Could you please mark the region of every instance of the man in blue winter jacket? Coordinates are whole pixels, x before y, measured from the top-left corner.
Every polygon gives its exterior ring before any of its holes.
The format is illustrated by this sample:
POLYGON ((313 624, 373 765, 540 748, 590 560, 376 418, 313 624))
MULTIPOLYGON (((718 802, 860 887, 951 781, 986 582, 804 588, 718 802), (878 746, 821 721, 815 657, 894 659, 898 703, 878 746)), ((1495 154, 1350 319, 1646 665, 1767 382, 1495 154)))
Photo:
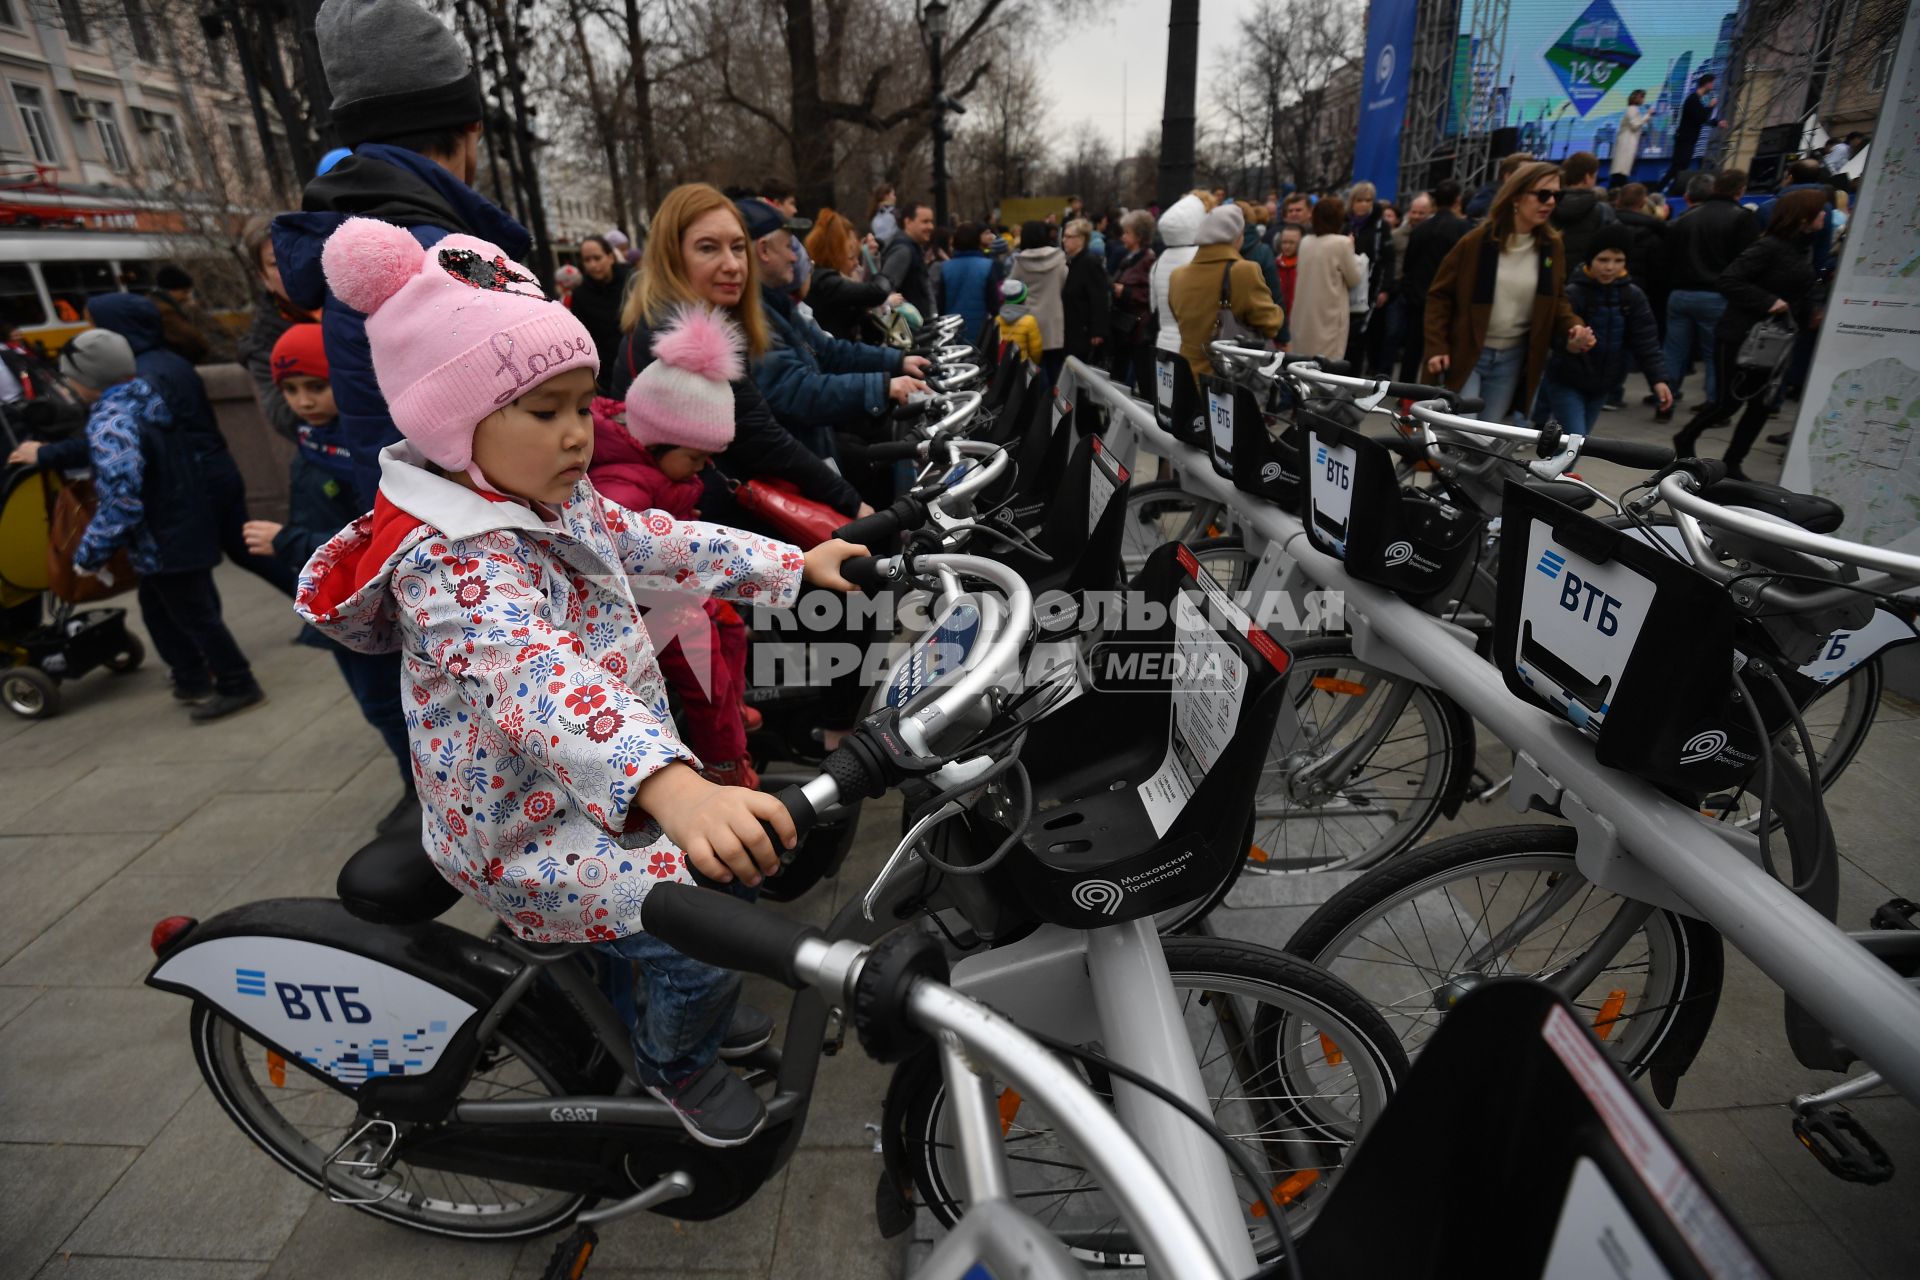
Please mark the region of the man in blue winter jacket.
POLYGON ((321 62, 333 94, 332 115, 335 128, 353 153, 307 185, 300 212, 280 215, 273 227, 274 253, 291 302, 320 309, 342 435, 353 459, 355 486, 363 509, 371 510, 379 482, 379 450, 400 439, 374 377, 363 316, 342 304, 327 291, 320 256, 327 237, 349 216, 369 216, 404 227, 425 247, 459 231, 498 244, 513 260, 524 261, 531 247, 531 235, 512 218, 473 189, 484 110, 479 83, 460 42, 450 29, 412 0, 325 0, 315 22, 321 62))
POLYGON ((738 204, 753 242, 772 345, 754 366, 753 377, 776 417, 793 435, 824 458, 837 462, 836 429, 863 436, 877 430, 889 403, 904 404, 909 396, 926 388, 921 378, 929 366, 926 358, 892 349, 836 340, 800 311, 786 290, 793 277, 795 261, 784 216, 756 199, 738 204))

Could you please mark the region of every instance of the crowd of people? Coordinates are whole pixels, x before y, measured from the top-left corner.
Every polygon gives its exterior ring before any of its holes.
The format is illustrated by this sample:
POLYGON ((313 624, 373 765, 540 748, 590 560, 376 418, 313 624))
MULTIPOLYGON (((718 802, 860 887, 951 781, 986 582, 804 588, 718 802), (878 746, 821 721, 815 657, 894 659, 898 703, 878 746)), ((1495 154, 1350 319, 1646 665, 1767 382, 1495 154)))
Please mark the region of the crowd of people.
MULTIPOLYGON (((894 468, 867 459, 929 370, 901 339, 941 312, 965 316, 965 336, 1056 379, 1071 356, 1144 387, 1159 353, 1176 353, 1205 378, 1211 339, 1263 342, 1478 395, 1489 417, 1550 415, 1584 432, 1639 369, 1664 420, 1694 359, 1705 362, 1704 389, 1680 444, 1740 414, 1727 461, 1735 472, 1783 384, 1740 363, 1747 330, 1783 315, 1810 333, 1845 189, 1813 158, 1797 162, 1761 228, 1736 169, 1691 177, 1682 207, 1632 181, 1601 188, 1595 156, 1509 156, 1473 201, 1450 179, 1395 205, 1366 180, 1338 190, 1234 199, 1224 187, 1193 190, 1165 207, 1089 214, 1079 199, 1038 221, 937 224, 932 206, 883 184, 860 211, 799 211, 791 185, 772 177, 754 189, 685 184, 660 199, 640 244, 615 230, 585 239, 548 294, 528 268, 529 233, 474 187, 484 108, 460 42, 415 0, 326 0, 315 33, 347 153, 306 186, 300 209, 252 223, 242 239, 259 297, 239 350, 268 424, 294 446, 287 519, 256 521, 196 370, 190 281, 97 296, 59 368, 92 410, 83 436, 16 449, 12 463, 96 471, 101 500, 75 565, 96 574, 124 547, 140 575, 139 604, 179 699, 206 721, 258 706, 266 697, 223 619, 211 572, 224 555, 289 597, 399 765, 410 797, 386 823, 414 822, 441 872, 532 940, 597 942, 640 967, 642 996, 624 995, 640 1076, 702 1141, 728 1146, 753 1136, 765 1112, 722 1059, 765 1042, 771 1023, 736 1004, 738 978, 673 954, 640 932, 637 906, 647 878, 702 876, 745 893, 779 863, 761 821, 793 837, 784 809, 756 792, 740 603, 791 604, 802 591, 845 590, 837 565, 862 550, 830 538, 804 552, 790 542, 765 490, 814 506, 834 525, 893 500, 894 468), (637 575, 699 595, 692 620, 623 586, 637 575)), ((829 747, 851 718, 820 728, 829 747)))

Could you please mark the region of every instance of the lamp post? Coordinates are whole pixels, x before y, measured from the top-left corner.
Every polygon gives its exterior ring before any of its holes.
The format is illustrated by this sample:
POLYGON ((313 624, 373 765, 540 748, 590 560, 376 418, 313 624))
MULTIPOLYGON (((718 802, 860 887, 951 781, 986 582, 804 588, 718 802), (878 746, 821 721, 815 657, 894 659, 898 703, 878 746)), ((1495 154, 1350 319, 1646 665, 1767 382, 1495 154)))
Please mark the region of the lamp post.
POLYGON ((947 103, 944 92, 942 58, 943 44, 947 29, 948 7, 944 0, 932 0, 923 11, 923 22, 929 46, 931 82, 933 157, 933 199, 937 225, 946 226, 948 221, 946 150, 947 131, 944 123, 947 103))

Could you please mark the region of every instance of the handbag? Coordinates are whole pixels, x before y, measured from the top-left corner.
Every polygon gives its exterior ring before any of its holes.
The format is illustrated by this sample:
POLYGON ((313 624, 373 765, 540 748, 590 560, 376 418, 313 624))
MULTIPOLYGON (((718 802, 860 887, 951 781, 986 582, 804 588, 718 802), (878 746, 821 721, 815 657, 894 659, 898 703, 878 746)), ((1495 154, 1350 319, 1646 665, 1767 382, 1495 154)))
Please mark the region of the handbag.
POLYGON ((48 588, 58 599, 73 605, 95 602, 134 589, 139 582, 125 545, 117 549, 101 572, 85 575, 74 566, 73 556, 84 533, 98 509, 98 496, 93 480, 86 478, 69 480, 57 487, 50 473, 40 473, 49 513, 49 537, 47 550, 48 588))
POLYGON ((1230 297, 1232 261, 1223 265, 1218 311, 1209 342, 1225 341, 1240 344, 1262 345, 1265 341, 1264 337, 1240 321, 1233 311, 1230 297))
POLYGON ((765 477, 732 484, 732 495, 741 507, 761 520, 804 551, 830 539, 838 529, 852 519, 827 504, 803 496, 794 484, 778 477, 765 477))
POLYGON ((1787 312, 1763 317, 1750 327, 1737 352, 1736 363, 1737 368, 1760 370, 1770 373, 1782 366, 1791 354, 1798 334, 1797 326, 1787 312))

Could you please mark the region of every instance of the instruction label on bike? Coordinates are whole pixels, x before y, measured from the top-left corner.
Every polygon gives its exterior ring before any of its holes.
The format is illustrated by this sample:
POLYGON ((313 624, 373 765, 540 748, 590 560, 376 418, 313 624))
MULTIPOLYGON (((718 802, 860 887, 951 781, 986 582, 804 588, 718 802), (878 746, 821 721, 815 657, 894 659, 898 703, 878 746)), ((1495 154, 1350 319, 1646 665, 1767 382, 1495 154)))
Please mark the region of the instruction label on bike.
POLYGON ((1211 386, 1208 391, 1208 416, 1215 467, 1226 473, 1232 472, 1235 398, 1231 391, 1224 393, 1211 386))
POLYGON ((1109 452, 1100 436, 1091 436, 1088 531, 1092 532, 1105 512, 1119 486, 1127 481, 1129 473, 1109 452))
POLYGON ((1309 458, 1309 498, 1313 531, 1319 541, 1331 545, 1337 554, 1344 555, 1352 503, 1352 486, 1357 458, 1354 448, 1325 442, 1317 433, 1310 432, 1308 438, 1309 458))
POLYGON ((1629 1280, 1670 1274, 1618 1195, 1614 1191, 1597 1165, 1584 1155, 1576 1161, 1547 1259, 1541 1273, 1542 1280, 1588 1280, 1592 1277, 1618 1277, 1629 1280))
POLYGON ((1598 565, 1558 543, 1549 524, 1531 520, 1515 671, 1533 689, 1561 709, 1569 721, 1596 736, 1619 692, 1619 683, 1655 595, 1655 584, 1618 560, 1598 565))
MULTIPOLYGON (((1160 767, 1138 790, 1157 835, 1164 835, 1190 799, 1199 782, 1219 763, 1239 721, 1248 676, 1240 652, 1220 635, 1193 596, 1181 591, 1173 598, 1174 642, 1169 658, 1171 702, 1168 751, 1160 767)), ((1237 613, 1223 593, 1216 602, 1237 613)))
MULTIPOLYGON (((1645 1111, 1645 1105, 1621 1080, 1617 1068, 1603 1057, 1592 1035, 1558 1004, 1548 1014, 1540 1032, 1605 1125, 1613 1141, 1710 1275, 1761 1279, 1768 1274, 1645 1111)), ((1585 1269, 1556 1272, 1551 1265, 1560 1248, 1558 1231, 1545 1275, 1587 1276, 1611 1274, 1608 1270, 1585 1269)), ((1646 1270, 1620 1268, 1614 1273, 1636 1277, 1667 1274, 1657 1263, 1646 1270)))
POLYGON ((1172 358, 1163 355, 1155 361, 1157 402, 1160 408, 1170 414, 1173 407, 1175 380, 1172 358))

